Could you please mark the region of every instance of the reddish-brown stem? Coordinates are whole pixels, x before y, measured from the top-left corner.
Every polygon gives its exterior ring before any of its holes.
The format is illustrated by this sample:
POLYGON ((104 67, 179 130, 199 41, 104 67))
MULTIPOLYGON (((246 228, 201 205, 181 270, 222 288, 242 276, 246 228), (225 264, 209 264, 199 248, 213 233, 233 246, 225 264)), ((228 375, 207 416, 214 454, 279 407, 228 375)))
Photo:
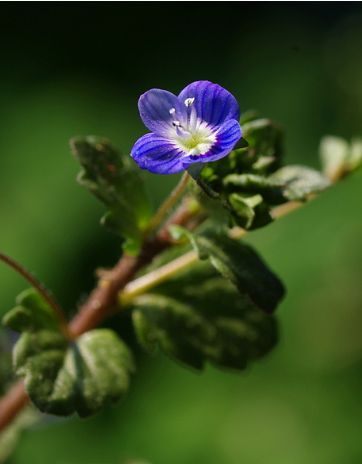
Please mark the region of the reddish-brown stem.
POLYGON ((125 253, 118 264, 101 279, 98 286, 93 290, 85 304, 81 307, 78 313, 69 324, 69 330, 73 338, 76 338, 83 333, 96 327, 106 318, 112 314, 116 309, 117 294, 135 275, 140 269, 151 261, 154 256, 168 246, 167 242, 162 243, 156 242, 147 242, 140 253, 136 258, 125 253))
POLYGON ((7 426, 27 403, 28 403, 29 399, 23 384, 23 380, 19 379, 11 388, 4 397, 0 398, 0 430, 7 426))
MULTIPOLYGON (((154 257, 168 247, 172 245, 173 241, 168 231, 169 226, 174 225, 179 225, 186 226, 194 220, 198 212, 190 212, 186 203, 180 205, 174 214, 158 232, 154 237, 146 240, 139 255, 134 257, 125 253, 115 267, 99 280, 97 287, 91 293, 87 301, 79 308, 79 312, 70 322, 68 326, 68 330, 70 338, 76 338, 82 334, 100 325, 101 322, 115 311, 117 307, 117 294, 123 289, 125 285, 131 281, 139 270, 151 262, 154 257)), ((22 379, 14 385, 0 401, 0 430, 11 422, 29 400, 22 379)))

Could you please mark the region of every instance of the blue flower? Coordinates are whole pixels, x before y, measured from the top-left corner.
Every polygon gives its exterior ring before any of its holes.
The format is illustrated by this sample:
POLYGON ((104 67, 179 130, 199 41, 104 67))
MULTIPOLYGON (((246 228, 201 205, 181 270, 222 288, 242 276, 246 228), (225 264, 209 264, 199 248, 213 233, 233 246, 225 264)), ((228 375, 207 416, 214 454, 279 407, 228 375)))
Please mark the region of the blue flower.
POLYGON ((238 103, 232 94, 220 86, 207 81, 196 81, 189 85, 177 96, 165 90, 157 89, 152 89, 141 95, 138 104, 141 118, 146 127, 152 132, 145 135, 138 139, 130 154, 140 167, 154 173, 163 174, 174 174, 187 169, 191 163, 205 163, 218 160, 229 154, 241 136, 241 128, 239 122, 240 112, 238 103))

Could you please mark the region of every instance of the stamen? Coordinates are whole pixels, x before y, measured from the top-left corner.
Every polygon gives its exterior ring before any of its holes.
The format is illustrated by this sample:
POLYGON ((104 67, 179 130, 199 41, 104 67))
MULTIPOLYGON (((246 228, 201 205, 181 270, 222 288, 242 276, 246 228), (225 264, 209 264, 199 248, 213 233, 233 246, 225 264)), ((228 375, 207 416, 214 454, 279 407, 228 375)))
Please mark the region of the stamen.
POLYGON ((189 97, 191 98, 187 98, 184 102, 187 107, 190 107, 193 103, 195 99, 194 97, 189 97))
POLYGON ((182 126, 179 124, 175 124, 176 130, 177 135, 182 138, 185 139, 189 139, 192 137, 192 133, 191 135, 190 132, 184 130, 182 126))
POLYGON ((175 108, 171 108, 169 111, 170 114, 174 114, 176 112, 175 108))

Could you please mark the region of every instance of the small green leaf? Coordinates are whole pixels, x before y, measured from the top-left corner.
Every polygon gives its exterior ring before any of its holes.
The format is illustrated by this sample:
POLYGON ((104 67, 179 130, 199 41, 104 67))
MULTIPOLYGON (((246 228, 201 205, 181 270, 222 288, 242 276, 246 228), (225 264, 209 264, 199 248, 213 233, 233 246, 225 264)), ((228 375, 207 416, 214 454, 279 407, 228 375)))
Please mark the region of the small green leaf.
POLYGON ((174 285, 161 286, 159 290, 167 294, 145 294, 135 300, 136 307, 133 312, 133 319, 139 342, 150 352, 157 346, 168 355, 186 365, 199 370, 203 368, 204 362, 208 361, 217 366, 223 368, 242 370, 248 363, 265 355, 273 348, 277 340, 277 328, 275 319, 256 309, 247 297, 240 296, 230 283, 211 272, 209 267, 201 262, 182 276, 174 279, 174 285))
POLYGON ((180 240, 183 238, 187 238, 191 243, 194 249, 197 253, 200 259, 206 259, 209 257, 209 253, 201 246, 200 246, 195 234, 194 234, 181 226, 177 225, 173 225, 169 227, 169 231, 172 237, 176 240, 180 240))
POLYGON ((30 288, 19 294, 16 300, 17 306, 8 312, 3 319, 3 324, 13 330, 19 333, 26 331, 34 331, 42 329, 56 330, 60 330, 59 325, 59 321, 53 309, 47 303, 39 292, 33 288, 30 288))
POLYGON ((24 383, 31 400, 40 411, 62 416, 66 416, 77 412, 80 417, 87 417, 100 411, 110 402, 115 402, 121 398, 127 389, 129 382, 129 374, 134 370, 132 356, 128 348, 113 331, 106 329, 100 329, 89 331, 70 344, 61 333, 55 331, 42 329, 36 332, 24 332, 14 347, 14 366, 17 374, 24 376, 24 383))
POLYGON ((240 227, 250 230, 258 228, 270 223, 273 219, 270 213, 270 209, 264 201, 262 196, 258 194, 256 195, 251 195, 234 193, 228 197, 229 203, 231 207, 231 211, 235 220, 236 224, 240 227))
POLYGON ((279 188, 283 185, 281 183, 271 180, 266 177, 254 174, 230 174, 223 179, 224 186, 228 186, 239 187, 243 191, 257 192, 260 193, 266 190, 274 188, 279 188))
POLYGON ((320 172, 308 167, 295 165, 291 166, 285 166, 274 173, 268 178, 273 182, 279 182, 284 184, 283 192, 283 196, 289 201, 297 200, 301 201, 306 199, 308 195, 313 194, 320 193, 331 185, 330 181, 320 172))
MULTIPOLYGON (((265 170, 264 174, 270 173, 279 167, 284 153, 284 130, 282 126, 274 121, 267 119, 254 119, 242 125, 243 136, 249 144, 248 148, 246 149, 248 156, 248 161, 250 166, 249 171, 253 173, 253 168, 259 161, 262 158, 272 159, 274 163, 265 163, 266 170, 265 170)), ((238 169, 238 173, 245 172, 245 168, 243 172, 238 169)), ((256 170, 260 171, 260 167, 256 170)))
MULTIPOLYGON (((223 235, 211 234, 197 235, 185 230, 185 235, 189 238, 195 250, 199 255, 200 259, 204 259, 209 258, 212 265, 226 278, 235 285, 239 292, 248 296, 253 303, 258 307, 268 313, 272 313, 276 308, 283 296, 285 291, 283 286, 279 279, 269 270, 255 251, 249 246, 223 235)), ((180 233, 180 227, 177 232, 180 233)))
POLYGON ((86 188, 104 204, 110 210, 102 219, 101 223, 108 228, 126 238, 126 251, 135 255, 139 250, 143 231, 146 227, 150 218, 151 211, 144 188, 142 176, 139 170, 133 165, 130 157, 125 157, 117 152, 117 151, 108 140, 97 137, 75 137, 70 142, 74 155, 83 168, 78 177, 78 182, 86 188))
POLYGON ((271 204, 283 203, 285 200, 282 195, 283 183, 266 177, 254 174, 230 174, 224 178, 223 182, 225 187, 227 187, 232 192, 252 193, 261 195, 263 198, 271 204))

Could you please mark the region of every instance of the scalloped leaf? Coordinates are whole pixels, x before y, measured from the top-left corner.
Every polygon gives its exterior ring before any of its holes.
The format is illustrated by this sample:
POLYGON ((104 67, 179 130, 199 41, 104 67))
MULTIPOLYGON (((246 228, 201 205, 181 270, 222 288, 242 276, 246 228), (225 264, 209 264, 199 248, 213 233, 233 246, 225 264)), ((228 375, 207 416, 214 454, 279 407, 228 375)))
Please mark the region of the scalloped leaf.
POLYGON ((270 209, 264 201, 262 196, 258 194, 256 195, 251 195, 234 193, 228 196, 229 203, 232 209, 232 213, 236 223, 240 227, 250 230, 264 226, 273 221, 273 218, 270 213, 270 209))
POLYGON ((157 346, 170 357, 194 369, 201 370, 207 361, 221 368, 243 370, 249 363, 266 355, 277 343, 277 324, 274 318, 258 310, 247 297, 240 296, 230 283, 219 277, 215 277, 215 271, 211 271, 213 275, 210 279, 210 269, 196 264, 184 277, 174 279, 174 285, 159 289, 173 296, 158 294, 147 294, 137 298, 135 302, 136 306, 133 312, 133 321, 138 339, 147 351, 154 351, 157 346))
POLYGON ((268 179, 274 182, 279 182, 284 185, 282 195, 289 201, 301 201, 306 200, 309 195, 319 193, 331 186, 331 182, 320 172, 308 167, 296 165, 289 166, 285 166, 274 173, 268 179))
POLYGON ((16 299, 17 306, 8 312, 3 318, 3 325, 19 333, 26 331, 34 331, 42 329, 59 330, 59 321, 53 310, 38 291, 33 288, 29 288, 19 294, 16 299))
POLYGON ((231 192, 237 192, 257 195, 258 194, 271 204, 275 204, 282 203, 286 201, 282 194, 284 183, 280 181, 276 181, 267 177, 254 174, 230 174, 224 178, 223 183, 225 187, 228 187, 231 192))
POLYGON ((70 142, 73 153, 83 168, 78 177, 78 182, 88 190, 106 206, 109 210, 101 220, 102 225, 128 239, 124 245, 125 250, 132 254, 137 254, 141 245, 142 233, 150 220, 151 210, 144 188, 142 174, 132 162, 130 157, 121 156, 108 139, 97 137, 78 137, 73 138, 70 142))
POLYGON ((108 329, 100 329, 89 331, 70 344, 60 332, 44 329, 34 332, 24 332, 14 347, 14 367, 18 375, 24 376, 25 386, 31 400, 40 411, 66 417, 76 412, 81 417, 86 417, 98 413, 109 403, 118 401, 124 394, 128 387, 130 374, 134 369, 132 355, 129 349, 114 332, 108 329))
POLYGON ((285 292, 284 286, 281 282, 267 267, 256 252, 249 246, 223 235, 208 233, 204 235, 196 235, 186 230, 179 226, 173 226, 170 230, 174 237, 178 239, 183 236, 188 238, 201 259, 209 258, 211 263, 217 271, 234 284, 240 293, 247 295, 256 306, 268 313, 272 313, 276 308, 283 297, 285 292))

